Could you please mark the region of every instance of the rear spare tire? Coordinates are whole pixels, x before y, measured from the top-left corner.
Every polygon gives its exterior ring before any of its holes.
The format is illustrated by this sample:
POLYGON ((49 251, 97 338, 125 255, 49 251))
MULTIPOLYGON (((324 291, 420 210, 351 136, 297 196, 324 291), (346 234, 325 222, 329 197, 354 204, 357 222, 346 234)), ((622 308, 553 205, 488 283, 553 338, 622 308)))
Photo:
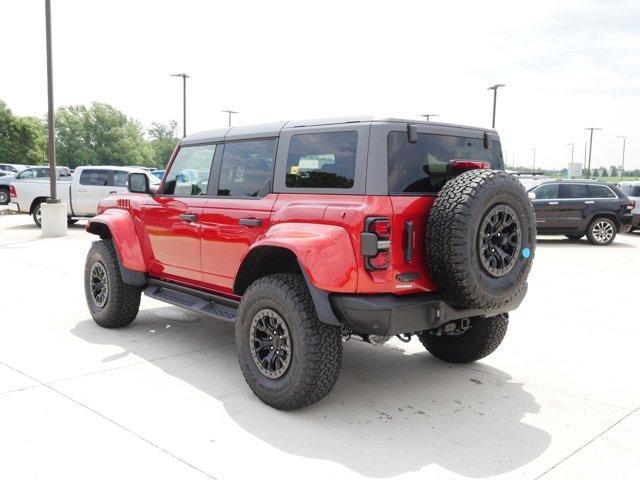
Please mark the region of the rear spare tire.
POLYGON ((429 214, 426 230, 425 255, 428 268, 442 295, 454 306, 482 308, 497 308, 507 303, 517 295, 525 285, 534 255, 536 234, 534 213, 531 202, 520 182, 508 173, 497 170, 470 170, 448 181, 439 193, 429 214))

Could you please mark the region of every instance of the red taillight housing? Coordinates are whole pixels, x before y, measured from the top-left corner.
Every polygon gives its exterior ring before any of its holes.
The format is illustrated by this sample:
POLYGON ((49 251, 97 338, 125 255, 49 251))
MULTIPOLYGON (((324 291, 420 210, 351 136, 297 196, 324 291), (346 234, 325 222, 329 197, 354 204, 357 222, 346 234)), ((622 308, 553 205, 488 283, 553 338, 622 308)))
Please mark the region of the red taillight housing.
POLYGON ((460 170, 483 169, 491 169, 491 163, 489 162, 469 160, 453 160, 451 163, 453 169, 460 170))
POLYGON ((11 198, 16 198, 17 196, 16 192, 15 187, 14 185, 10 185, 9 188, 9 193, 11 198))
POLYGON ((365 230, 361 235, 361 253, 365 258, 365 265, 368 270, 384 270, 390 267, 391 227, 391 223, 389 219, 385 217, 368 217, 365 221, 365 230))

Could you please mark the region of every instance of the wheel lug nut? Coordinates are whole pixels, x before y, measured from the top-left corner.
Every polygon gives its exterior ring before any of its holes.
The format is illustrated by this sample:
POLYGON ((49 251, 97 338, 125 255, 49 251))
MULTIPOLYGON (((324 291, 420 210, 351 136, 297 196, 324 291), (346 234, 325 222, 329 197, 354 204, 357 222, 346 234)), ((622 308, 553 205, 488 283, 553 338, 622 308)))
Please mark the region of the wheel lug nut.
POLYGON ((270 335, 269 340, 272 340, 272 337, 270 335))
POLYGON ((272 346, 269 348, 272 350, 275 348, 272 346))

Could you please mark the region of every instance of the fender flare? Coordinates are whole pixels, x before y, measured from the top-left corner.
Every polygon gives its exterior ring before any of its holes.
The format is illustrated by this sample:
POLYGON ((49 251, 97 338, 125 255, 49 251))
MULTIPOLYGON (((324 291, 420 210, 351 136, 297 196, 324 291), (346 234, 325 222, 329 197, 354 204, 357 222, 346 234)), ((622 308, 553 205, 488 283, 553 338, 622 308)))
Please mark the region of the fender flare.
POLYGON ((341 325, 332 309, 329 298, 330 293, 355 293, 357 289, 357 263, 351 240, 345 228, 333 225, 296 223, 283 223, 271 227, 263 237, 252 245, 243 258, 235 276, 234 293, 241 295, 250 282, 245 278, 256 270, 256 262, 260 259, 266 248, 275 248, 291 252, 306 282, 319 318, 322 322, 335 325, 341 325))
POLYGON ((86 227, 86 231, 105 239, 109 238, 113 240, 114 245, 118 259, 122 279, 124 283, 137 286, 146 286, 146 268, 132 216, 127 210, 109 209, 89 220, 86 227))

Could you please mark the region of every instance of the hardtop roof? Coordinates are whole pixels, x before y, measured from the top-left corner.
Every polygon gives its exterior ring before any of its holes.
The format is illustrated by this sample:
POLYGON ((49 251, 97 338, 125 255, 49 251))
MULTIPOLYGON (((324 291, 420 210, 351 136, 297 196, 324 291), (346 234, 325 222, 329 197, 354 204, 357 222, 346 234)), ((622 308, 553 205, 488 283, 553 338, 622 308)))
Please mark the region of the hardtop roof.
POLYGON ((348 124, 357 124, 378 122, 385 123, 398 123, 427 124, 431 126, 437 126, 475 130, 493 133, 497 131, 492 128, 486 128, 439 122, 428 121, 423 118, 395 117, 371 115, 356 116, 284 121, 271 123, 241 126, 223 128, 198 132, 187 136, 180 143, 185 145, 228 140, 239 140, 244 138, 271 137, 278 136, 283 129, 313 126, 348 124))

